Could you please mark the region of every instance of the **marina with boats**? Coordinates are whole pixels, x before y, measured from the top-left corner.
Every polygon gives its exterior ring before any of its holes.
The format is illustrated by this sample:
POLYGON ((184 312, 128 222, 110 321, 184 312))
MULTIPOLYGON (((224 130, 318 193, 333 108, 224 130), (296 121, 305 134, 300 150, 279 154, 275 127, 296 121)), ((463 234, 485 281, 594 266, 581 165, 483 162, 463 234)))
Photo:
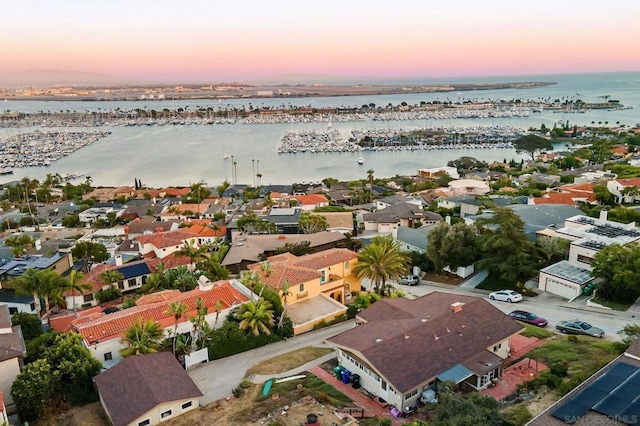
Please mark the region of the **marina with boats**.
POLYGON ((111 131, 46 131, 36 130, 31 132, 17 134, 0 140, 0 168, 6 175, 15 168, 49 166, 54 162, 82 148, 110 135, 111 131))

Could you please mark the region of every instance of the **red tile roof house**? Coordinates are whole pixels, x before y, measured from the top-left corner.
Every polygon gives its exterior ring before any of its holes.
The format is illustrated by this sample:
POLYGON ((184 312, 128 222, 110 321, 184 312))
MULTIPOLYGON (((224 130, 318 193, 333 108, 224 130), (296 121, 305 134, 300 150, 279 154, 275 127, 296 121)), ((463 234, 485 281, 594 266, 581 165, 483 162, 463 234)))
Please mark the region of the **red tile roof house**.
POLYGON ((360 375, 362 386, 371 393, 398 407, 412 406, 426 389, 436 389, 438 382, 452 380, 469 388, 480 389, 488 387, 491 381, 501 377, 502 365, 510 353, 510 338, 524 330, 522 326, 481 298, 435 292, 413 300, 402 298, 380 300, 358 314, 357 319, 361 324, 326 341, 337 350, 339 363, 351 372, 360 375))
POLYGON ((617 203, 637 203, 640 199, 640 178, 626 178, 624 179, 618 179, 607 181, 607 188, 615 197, 617 203))
POLYGON ((177 290, 168 290, 143 296, 138 299, 135 307, 108 314, 103 313, 98 307, 80 312, 78 317, 74 318, 73 313, 51 318, 51 327, 58 332, 75 331, 82 336, 85 344, 95 358, 104 363, 107 368, 122 360, 119 350, 125 347, 121 340, 126 332, 135 322, 139 318, 145 321, 150 319, 159 323, 168 334, 169 329, 173 330, 175 324, 173 315, 166 315, 167 308, 170 302, 183 302, 187 307, 186 315, 180 320, 177 329, 178 333, 190 333, 193 329, 193 324, 186 318, 197 317, 196 299, 201 298, 208 309, 208 314, 205 318, 211 327, 221 327, 224 319, 235 307, 248 301, 251 294, 250 290, 236 280, 211 282, 205 279, 201 279, 198 288, 183 293, 177 290), (215 323, 216 313, 216 307, 218 300, 223 305, 215 323))
POLYGON ((4 398, 3 393, 4 392, 0 391, 0 424, 8 424, 8 415, 4 402, 4 398))
POLYGON ((175 418, 198 407, 200 398, 203 394, 172 354, 167 352, 155 353, 129 357, 117 365, 95 377, 95 382, 100 398, 101 404, 110 421, 113 426, 137 426, 156 425, 167 420, 175 418), (135 385, 131 382, 135 377, 135 385))
POLYGON ((324 207, 329 206, 329 201, 325 195, 321 194, 311 194, 307 195, 298 195, 293 198, 297 200, 298 204, 302 209, 304 211, 312 211, 319 207, 324 207))

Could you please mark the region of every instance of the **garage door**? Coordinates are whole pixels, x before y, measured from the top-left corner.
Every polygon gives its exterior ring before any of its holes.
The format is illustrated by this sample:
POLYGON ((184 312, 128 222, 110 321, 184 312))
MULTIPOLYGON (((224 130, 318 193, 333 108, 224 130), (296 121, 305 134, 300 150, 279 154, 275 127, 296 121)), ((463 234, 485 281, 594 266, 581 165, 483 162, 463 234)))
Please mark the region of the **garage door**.
POLYGON ((564 297, 568 299, 572 299, 579 294, 576 287, 552 279, 547 277, 546 289, 548 292, 564 297))

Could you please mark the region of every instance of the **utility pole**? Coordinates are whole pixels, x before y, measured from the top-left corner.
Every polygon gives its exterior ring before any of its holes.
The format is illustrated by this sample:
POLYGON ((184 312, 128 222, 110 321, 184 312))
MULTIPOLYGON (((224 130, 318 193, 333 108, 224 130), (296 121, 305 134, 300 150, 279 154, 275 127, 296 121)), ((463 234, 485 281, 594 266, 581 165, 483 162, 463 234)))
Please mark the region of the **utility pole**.
POLYGON ((234 171, 234 166, 235 162, 234 159, 234 155, 231 155, 232 162, 231 163, 231 169, 232 167, 231 173, 232 171, 231 182, 233 184, 235 184, 234 171))
POLYGON ((255 159, 252 159, 252 169, 254 188, 256 187, 256 181, 255 164, 255 159))

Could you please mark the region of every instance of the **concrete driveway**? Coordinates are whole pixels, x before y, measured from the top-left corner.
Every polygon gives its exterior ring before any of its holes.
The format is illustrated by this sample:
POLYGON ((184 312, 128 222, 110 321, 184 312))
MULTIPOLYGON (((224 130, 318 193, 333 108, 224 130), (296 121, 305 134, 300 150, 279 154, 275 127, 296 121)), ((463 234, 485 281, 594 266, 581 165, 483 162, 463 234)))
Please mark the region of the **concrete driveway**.
POLYGON ((328 338, 354 327, 355 320, 350 320, 339 324, 310 332, 259 348, 210 362, 207 364, 194 367, 187 372, 205 396, 200 400, 202 405, 206 405, 212 402, 223 399, 232 393, 232 389, 238 386, 245 377, 246 371, 254 365, 264 360, 272 358, 306 346, 326 346, 323 342, 328 338))

